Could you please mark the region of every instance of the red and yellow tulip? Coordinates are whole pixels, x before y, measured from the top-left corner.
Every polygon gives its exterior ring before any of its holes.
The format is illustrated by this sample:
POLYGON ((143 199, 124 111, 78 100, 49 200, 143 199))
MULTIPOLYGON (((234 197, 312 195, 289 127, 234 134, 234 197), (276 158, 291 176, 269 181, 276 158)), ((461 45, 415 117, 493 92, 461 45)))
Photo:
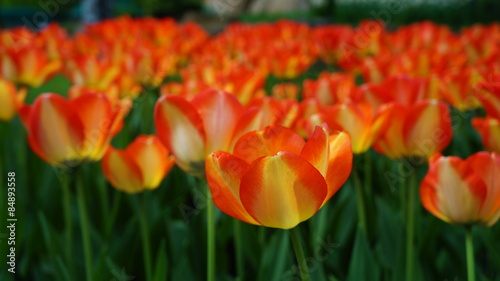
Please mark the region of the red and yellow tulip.
POLYGON ((427 174, 421 183, 420 192, 422 203, 425 209, 435 216, 446 222, 456 224, 478 224, 491 226, 497 222, 500 217, 500 155, 496 153, 479 152, 463 160, 454 156, 445 157, 438 155, 430 159, 430 166, 427 174))
POLYGON ((206 175, 215 205, 225 213, 244 222, 276 228, 289 229, 310 218, 332 197, 348 178, 352 167, 352 154, 349 136, 345 133, 337 133, 329 136, 323 128, 318 127, 307 142, 299 135, 292 130, 281 126, 271 126, 259 131, 252 131, 242 136, 237 142, 233 154, 217 150, 206 158, 206 175))
POLYGON ((123 119, 129 108, 125 105, 115 106, 102 94, 87 93, 71 100, 67 100, 57 94, 47 93, 39 96, 32 106, 24 105, 20 110, 20 115, 28 132, 28 141, 31 148, 38 156, 50 164, 62 167, 76 165, 88 161, 99 161, 106 151, 113 136, 117 134, 121 128, 123 119))
POLYGON ((404 105, 397 103, 385 105, 381 110, 388 110, 388 117, 390 121, 385 127, 381 129, 380 136, 374 146, 375 150, 391 158, 397 159, 409 157, 417 157, 428 158, 437 153, 442 151, 451 141, 453 132, 450 115, 447 105, 443 102, 435 100, 424 100, 411 105, 404 105))
POLYGON ((476 118, 472 119, 472 123, 473 127, 477 130, 482 139, 483 144, 486 149, 490 151, 494 151, 495 152, 500 153, 500 120, 495 118, 489 117, 484 118, 476 118))
POLYGON ((255 117, 244 114, 244 108, 238 101, 235 96, 226 92, 212 90, 208 90, 197 95, 190 101, 182 97, 174 95, 163 95, 158 101, 155 108, 155 124, 159 137, 173 154, 179 167, 188 173, 199 176, 203 175, 205 157, 210 153, 218 150, 231 151, 234 144, 234 135, 245 131, 246 125, 250 126, 254 124, 245 119, 255 117))
POLYGON ((101 163, 104 174, 107 180, 117 189, 129 193, 134 193, 149 189, 150 190, 157 188, 161 182, 171 169, 175 161, 173 156, 169 156, 169 152, 157 137, 153 135, 148 136, 142 135, 136 138, 126 149, 122 150, 110 147, 104 156, 101 163))

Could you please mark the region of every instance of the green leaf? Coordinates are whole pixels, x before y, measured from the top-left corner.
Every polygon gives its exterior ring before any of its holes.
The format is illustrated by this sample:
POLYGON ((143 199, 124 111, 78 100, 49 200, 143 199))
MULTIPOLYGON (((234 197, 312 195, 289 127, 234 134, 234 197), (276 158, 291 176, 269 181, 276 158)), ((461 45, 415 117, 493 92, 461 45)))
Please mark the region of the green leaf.
POLYGON ((375 281, 380 280, 380 270, 378 262, 374 258, 365 234, 362 229, 358 228, 354 245, 353 254, 351 258, 347 281, 353 281, 366 280, 375 281))

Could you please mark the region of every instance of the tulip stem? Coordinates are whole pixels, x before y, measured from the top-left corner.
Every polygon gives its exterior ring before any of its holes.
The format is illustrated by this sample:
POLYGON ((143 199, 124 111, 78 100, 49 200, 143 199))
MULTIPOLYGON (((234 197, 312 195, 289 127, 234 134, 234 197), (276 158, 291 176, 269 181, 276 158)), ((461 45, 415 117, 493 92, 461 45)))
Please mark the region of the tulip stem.
POLYGON ((214 205, 211 198, 211 192, 209 188, 208 184, 205 183, 207 190, 206 189, 207 195, 207 281, 215 281, 215 212, 214 205))
POLYGON ((468 281, 475 281, 475 274, 474 253, 473 241, 472 230, 472 225, 471 227, 470 225, 465 227, 465 237, 466 251, 467 267, 468 281))
POLYGON ((243 251, 242 247, 241 230, 241 224, 239 220, 235 219, 233 221, 233 226, 235 241, 236 254, 237 272, 237 278, 236 280, 240 281, 244 280, 244 275, 245 277, 244 270, 243 251))
POLYGON ((65 233, 65 244, 67 257, 68 261, 73 259, 73 250, 72 252, 73 244, 73 228, 71 202, 71 195, 69 183, 70 179, 68 174, 63 174, 61 178, 62 190, 62 204, 64 217, 65 233))
POLYGON ((89 223, 87 213, 86 203, 84 189, 81 176, 81 171, 77 171, 76 179, 77 195, 78 207, 81 227, 81 231, 83 243, 85 264, 86 278, 87 281, 93 281, 92 274, 92 256, 90 235, 89 228, 89 223))
POLYGON ((301 244, 299 231, 297 227, 290 229, 290 232, 292 243, 295 253, 298 265, 299 265, 299 270, 302 281, 310 281, 309 271, 307 265, 306 258, 301 244))
POLYGON ((146 214, 144 201, 142 201, 136 205, 138 209, 139 219, 141 234, 143 249, 143 253, 144 265, 145 269, 146 281, 152 280, 151 259, 151 253, 149 237, 148 224, 146 214))
POLYGON ((415 259, 414 250, 414 245, 415 223, 415 199, 417 189, 415 185, 416 179, 416 175, 417 171, 415 169, 411 174, 409 179, 406 204, 407 210, 407 214, 406 245, 406 280, 409 281, 414 280, 414 257, 415 259))
POLYGON ((365 235, 366 235, 367 231, 367 223, 365 205, 364 194, 363 190, 357 169, 353 169, 353 172, 352 172, 355 190, 355 191, 357 195, 357 199, 358 219, 359 225, 362 229, 365 235))

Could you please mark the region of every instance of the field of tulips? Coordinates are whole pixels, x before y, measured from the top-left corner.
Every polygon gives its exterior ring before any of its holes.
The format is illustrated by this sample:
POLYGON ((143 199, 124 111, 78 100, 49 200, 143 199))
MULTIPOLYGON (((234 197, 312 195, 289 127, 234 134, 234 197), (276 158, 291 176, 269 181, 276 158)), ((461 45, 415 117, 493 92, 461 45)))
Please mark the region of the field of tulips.
POLYGON ((458 30, 424 21, 388 31, 381 21, 362 21, 358 26, 330 25, 313 27, 292 21, 254 24, 234 23, 213 37, 194 23, 180 24, 171 19, 121 17, 90 25, 72 35, 56 23, 36 32, 23 28, 0 30, 0 280, 195 281, 282 281, 286 280, 347 281, 500 280, 500 98, 500 24, 476 25, 458 30))

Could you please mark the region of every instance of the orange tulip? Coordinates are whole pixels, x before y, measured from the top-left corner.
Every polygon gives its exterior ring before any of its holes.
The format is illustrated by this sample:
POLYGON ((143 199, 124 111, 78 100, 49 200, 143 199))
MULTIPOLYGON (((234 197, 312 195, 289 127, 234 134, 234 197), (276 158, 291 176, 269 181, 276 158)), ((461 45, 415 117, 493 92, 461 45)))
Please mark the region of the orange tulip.
POLYGON ((253 224, 276 228, 289 229, 310 218, 330 199, 348 178, 352 167, 352 154, 349 138, 346 133, 339 133, 329 136, 323 128, 318 127, 307 142, 299 135, 292 130, 281 126, 271 126, 259 131, 253 131, 244 135, 237 141, 233 154, 221 151, 213 152, 206 160, 206 171, 207 179, 215 205, 223 212, 237 219, 253 224))
POLYGON ((313 98, 317 98, 322 105, 332 105, 339 102, 346 102, 350 100, 354 91, 355 91, 356 87, 354 76, 347 74, 343 74, 322 72, 317 80, 305 80, 303 84, 303 99, 313 98))
POLYGON ((424 100, 412 105, 404 105, 397 103, 388 104, 380 110, 389 110, 387 118, 390 118, 390 122, 382 130, 379 138, 375 143, 374 148, 380 153, 392 158, 396 159, 408 157, 419 157, 428 158, 434 154, 443 150, 451 142, 453 130, 448 108, 445 103, 435 100, 424 100))
POLYGON ((0 121, 8 121, 12 119, 23 102, 26 96, 26 89, 22 88, 21 90, 17 91, 15 86, 11 83, 7 81, 0 79, 0 121))
POLYGON ((274 85, 271 91, 271 96, 278 100, 297 100, 298 95, 299 91, 297 85, 293 83, 280 83, 274 85))
POLYGON ((495 152, 500 153, 500 120, 495 118, 488 117, 484 118, 475 118, 472 120, 472 124, 479 133, 482 139, 483 144, 486 149, 490 151, 494 151, 495 152))
POLYGON ((66 67, 66 73, 73 84, 83 86, 85 86, 90 89, 102 91, 107 91, 112 83, 119 75, 119 68, 105 60, 100 59, 96 56, 78 56, 68 60, 66 67))
POLYGON ((38 87, 43 84, 46 80, 50 79, 61 67, 61 62, 57 60, 49 60, 44 50, 30 46, 14 46, 13 48, 9 48, 4 51, 0 52, 0 76, 14 83, 26 85, 32 87, 38 87))
POLYGON ((427 174, 421 183, 420 192, 422 203, 425 209, 426 209, 435 216, 446 222, 456 224, 478 224, 490 226, 496 223, 500 216, 500 155, 495 153, 479 152, 463 160, 454 156, 445 157, 438 155, 430 159, 430 166, 427 174))
POLYGON ((121 150, 110 147, 102 159, 102 169, 107 180, 117 189, 129 193, 133 193, 140 192, 146 189, 154 189, 158 187, 161 182, 174 165, 174 160, 173 156, 169 156, 169 152, 155 135, 148 136, 142 135, 136 138, 125 150, 121 150))
POLYGON ((213 90, 208 90, 197 95, 190 101, 182 97, 174 95, 165 95, 160 97, 155 108, 155 123, 158 135, 161 140, 173 154, 179 167, 188 173, 198 176, 202 176, 204 172, 204 159, 210 153, 218 150, 231 151, 234 144, 234 135, 245 131, 246 124, 252 128, 253 122, 246 119, 255 117, 245 114, 244 108, 238 101, 234 95, 225 92, 213 90))
POLYGON ((368 103, 346 103, 336 105, 320 113, 319 119, 327 124, 331 130, 342 130, 348 132, 351 138, 353 153, 358 154, 362 153, 368 150, 377 139, 384 128, 389 125, 390 110, 379 110, 378 112, 374 112, 373 108, 368 103))
POLYGON ((95 161, 100 160, 107 149, 112 138, 121 129, 122 121, 128 109, 125 105, 113 107, 110 101, 102 94, 87 93, 69 101, 58 95, 51 93, 39 95, 32 106, 23 105, 20 110, 20 115, 28 132, 28 142, 33 151, 41 158, 50 164, 65 167, 70 167, 88 161, 95 161))

